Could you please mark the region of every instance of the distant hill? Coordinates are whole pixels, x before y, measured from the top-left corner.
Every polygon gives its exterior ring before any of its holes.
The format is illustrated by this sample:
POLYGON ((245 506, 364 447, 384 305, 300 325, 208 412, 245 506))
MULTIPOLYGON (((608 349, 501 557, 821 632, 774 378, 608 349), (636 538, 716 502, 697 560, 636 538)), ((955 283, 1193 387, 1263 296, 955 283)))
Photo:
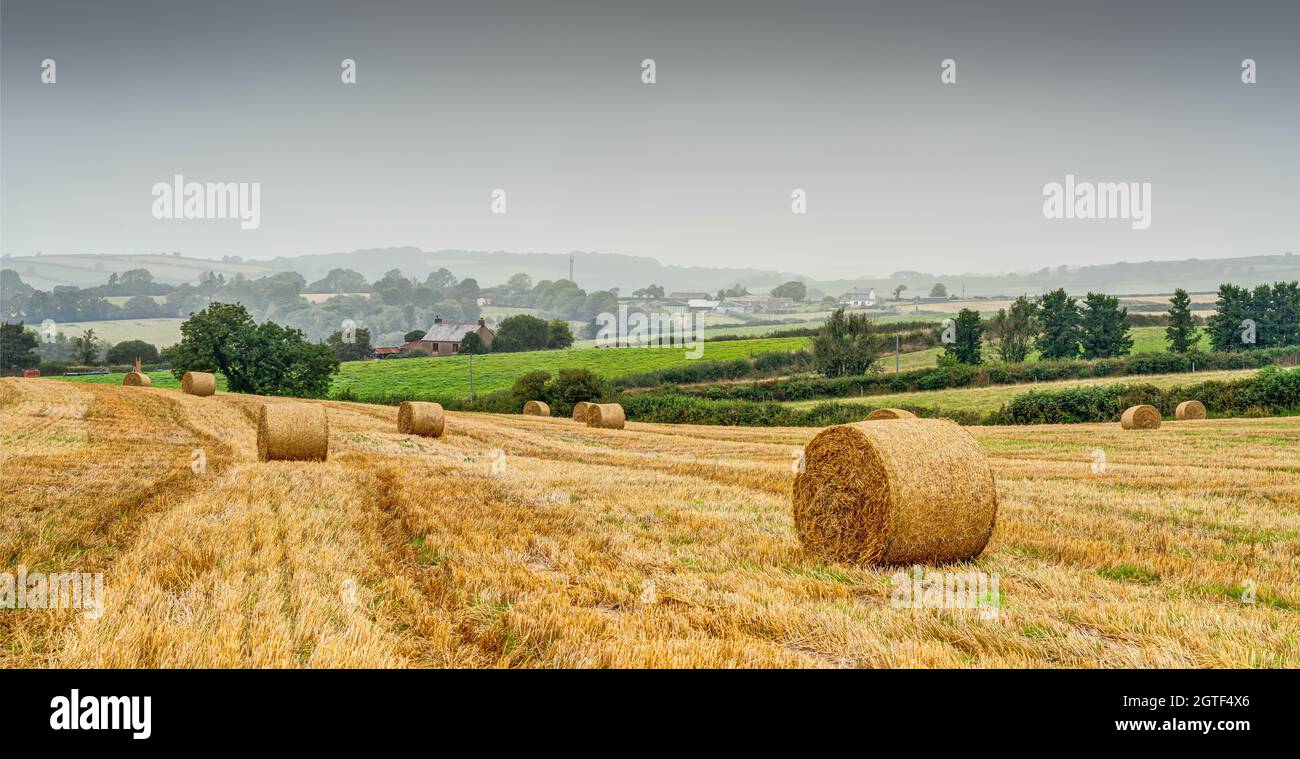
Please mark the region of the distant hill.
POLYGON ((276 272, 264 262, 229 263, 218 260, 190 258, 163 254, 105 255, 66 255, 6 256, 0 259, 0 268, 14 268, 25 283, 37 289, 49 291, 58 286, 67 285, 85 287, 105 284, 110 274, 141 268, 148 269, 158 283, 173 285, 196 282, 201 272, 210 271, 225 274, 228 278, 239 272, 252 279, 276 272))
POLYGON ((1113 264, 1078 267, 1048 267, 1035 272, 999 274, 932 274, 910 271, 895 272, 887 278, 871 278, 809 281, 807 285, 836 296, 847 291, 874 289, 883 298, 901 283, 907 286, 904 297, 927 296, 935 283, 943 283, 949 294, 958 296, 1035 295, 1060 287, 1073 294, 1095 291, 1118 295, 1167 293, 1180 287, 1192 292, 1215 291, 1222 282, 1247 286, 1278 281, 1300 280, 1300 257, 1287 253, 1282 255, 1267 255, 1236 258, 1194 259, 1113 264))
MULTIPOLYGON (((426 252, 414 247, 354 250, 347 253, 317 254, 275 258, 266 263, 277 269, 298 271, 310 281, 321 278, 332 268, 354 269, 373 282, 393 267, 420 279, 440 268, 446 268, 459 278, 473 277, 484 287, 501 284, 514 274, 524 272, 535 281, 569 278, 569 254, 516 253, 449 250, 426 252)), ((617 254, 574 252, 574 281, 587 292, 618 287, 625 293, 655 283, 669 290, 714 291, 740 284, 752 288, 767 289, 799 276, 770 270, 667 266, 652 258, 617 254)))
MULTIPOLYGON (((624 293, 655 283, 670 291, 713 291, 738 284, 760 292, 790 279, 801 279, 811 287, 832 295, 874 288, 882 298, 900 284, 906 285, 905 297, 927 296, 935 282, 944 284, 949 294, 960 296, 1037 295, 1060 286, 1077 295, 1092 290, 1122 295, 1171 292, 1176 286, 1194 291, 1212 291, 1225 281, 1245 286, 1278 281, 1300 280, 1300 257, 1287 254, 1224 258, 1111 264, 1079 267, 1047 267, 1034 272, 995 274, 934 274, 902 270, 889 276, 816 281, 796 274, 763 269, 667 266, 650 257, 578 252, 573 254, 575 282, 588 291, 618 287, 624 293)), ((309 281, 320 279, 332 268, 355 269, 372 282, 394 267, 420 280, 433 270, 446 268, 459 278, 474 277, 485 287, 504 283, 512 275, 523 271, 535 280, 568 278, 570 255, 449 250, 426 252, 412 246, 281 257, 266 261, 223 261, 162 254, 5 256, 0 267, 15 269, 26 283, 45 291, 59 285, 91 286, 105 283, 110 273, 146 267, 158 282, 168 284, 193 283, 203 271, 255 278, 280 271, 297 271, 309 281)))
MULTIPOLYGON (((412 246, 284 257, 263 261, 234 262, 159 254, 6 256, 0 263, 0 267, 15 269, 26 283, 44 291, 60 285, 90 286, 103 284, 111 273, 146 267, 160 284, 194 283, 202 272, 211 271, 231 276, 239 272, 252 279, 279 271, 297 271, 310 282, 321 278, 334 268, 353 269, 373 282, 395 267, 409 276, 421 279, 441 267, 450 270, 458 279, 475 278, 482 287, 502 284, 512 275, 523 271, 536 281, 569 277, 569 255, 449 250, 428 253, 412 246)), ((770 270, 667 266, 650 257, 574 252, 574 277, 578 285, 589 291, 618 287, 627 292, 656 283, 668 290, 718 290, 739 284, 756 289, 767 289, 799 276, 770 270)))

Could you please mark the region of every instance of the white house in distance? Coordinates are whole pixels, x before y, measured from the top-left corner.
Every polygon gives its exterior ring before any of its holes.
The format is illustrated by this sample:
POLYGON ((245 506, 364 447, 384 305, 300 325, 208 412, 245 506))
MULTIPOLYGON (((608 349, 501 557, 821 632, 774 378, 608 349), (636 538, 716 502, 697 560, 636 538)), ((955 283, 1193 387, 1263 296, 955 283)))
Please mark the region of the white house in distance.
POLYGON ((874 307, 877 303, 877 297, 873 288, 868 291, 852 291, 845 293, 839 297, 838 302, 839 305, 852 308, 863 308, 874 307))

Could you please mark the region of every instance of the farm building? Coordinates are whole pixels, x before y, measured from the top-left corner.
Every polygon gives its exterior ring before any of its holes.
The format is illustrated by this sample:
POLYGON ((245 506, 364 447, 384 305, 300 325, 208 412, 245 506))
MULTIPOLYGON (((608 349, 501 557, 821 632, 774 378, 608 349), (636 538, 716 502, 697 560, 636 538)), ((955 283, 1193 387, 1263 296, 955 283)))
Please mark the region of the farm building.
POLYGON ((403 349, 399 347, 379 347, 372 352, 371 357, 377 359, 383 359, 399 355, 403 349))
POLYGON ((839 305, 858 308, 863 307, 872 307, 876 305, 877 301, 876 295, 874 289, 866 292, 860 291, 853 291, 845 293, 839 297, 838 301, 839 305))
POLYGON ((436 316, 434 324, 420 340, 407 342, 402 349, 421 349, 433 356, 456 355, 459 351, 461 342, 468 333, 477 332, 485 344, 490 346, 495 336, 494 332, 485 326, 485 319, 480 318, 477 323, 444 322, 440 316, 436 316))

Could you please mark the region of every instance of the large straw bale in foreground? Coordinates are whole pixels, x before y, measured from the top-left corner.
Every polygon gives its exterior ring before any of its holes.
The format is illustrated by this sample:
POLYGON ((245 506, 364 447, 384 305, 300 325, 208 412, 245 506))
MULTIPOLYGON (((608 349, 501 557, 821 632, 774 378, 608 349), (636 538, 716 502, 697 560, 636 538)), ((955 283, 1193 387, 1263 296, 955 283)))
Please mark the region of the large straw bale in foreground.
POLYGON ((993 474, 983 450, 968 432, 949 420, 899 419, 895 424, 883 425, 864 422, 830 427, 819 432, 805 447, 804 471, 796 477, 793 493, 793 508, 796 530, 805 550, 827 560, 871 564, 897 564, 952 561, 975 557, 983 550, 993 530, 997 508, 997 494, 993 474))
POLYGON ((625 413, 621 404, 615 403, 599 404, 593 403, 588 406, 586 420, 589 427, 612 429, 625 429, 625 413))
POLYGON ((1159 411, 1153 406, 1144 404, 1131 407, 1122 413, 1121 422, 1122 428, 1127 430, 1134 429, 1158 429, 1161 423, 1161 417, 1159 411))
POLYGON ((445 412, 440 403, 431 402, 405 401, 400 404, 398 415, 398 429, 401 433, 419 435, 429 437, 441 437, 445 429, 445 412))
POLYGON ((123 382, 123 386, 152 386, 151 378, 145 373, 138 371, 132 371, 124 375, 123 382))
POLYGON ((594 404, 584 401, 580 401, 574 405, 572 416, 573 420, 583 422, 587 422, 587 415, 588 409, 594 404))
POLYGON ((542 416, 550 417, 550 412, 549 405, 545 402, 534 400, 530 400, 524 405, 523 414, 527 415, 542 416))
POLYGON ((1179 403, 1175 410, 1175 416, 1176 420, 1202 420, 1206 418, 1207 414, 1204 404, 1196 400, 1189 400, 1179 403))
POLYGON ((257 432, 258 456, 261 461, 278 460, 326 460, 328 449, 328 421, 325 407, 319 404, 299 403, 263 404, 259 413, 257 432))
POLYGON ((199 396, 210 396, 215 393, 216 385, 215 373, 187 371, 183 374, 181 386, 183 393, 199 396))
POLYGON ((870 421, 900 419, 908 419, 917 418, 915 414, 904 409, 890 408, 880 408, 872 411, 865 417, 865 421, 870 421))

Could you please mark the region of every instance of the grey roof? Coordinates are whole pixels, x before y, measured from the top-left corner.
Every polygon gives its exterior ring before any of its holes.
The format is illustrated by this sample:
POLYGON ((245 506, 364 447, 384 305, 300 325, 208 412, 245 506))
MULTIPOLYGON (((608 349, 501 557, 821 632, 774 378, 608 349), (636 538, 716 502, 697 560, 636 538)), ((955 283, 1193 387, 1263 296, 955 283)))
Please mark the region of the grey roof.
POLYGON ((466 334, 477 330, 481 326, 476 323, 462 323, 445 322, 435 325, 427 331, 422 340, 430 342, 461 342, 466 334))

